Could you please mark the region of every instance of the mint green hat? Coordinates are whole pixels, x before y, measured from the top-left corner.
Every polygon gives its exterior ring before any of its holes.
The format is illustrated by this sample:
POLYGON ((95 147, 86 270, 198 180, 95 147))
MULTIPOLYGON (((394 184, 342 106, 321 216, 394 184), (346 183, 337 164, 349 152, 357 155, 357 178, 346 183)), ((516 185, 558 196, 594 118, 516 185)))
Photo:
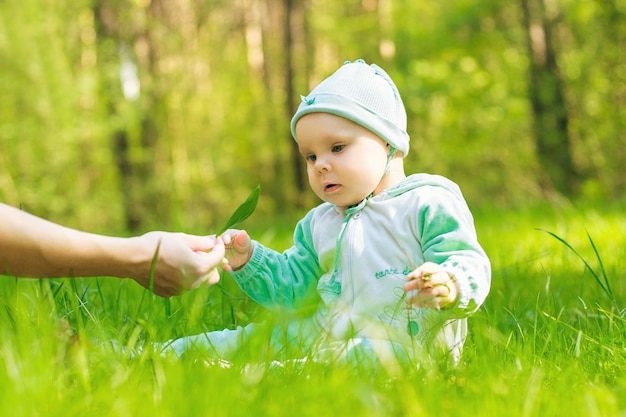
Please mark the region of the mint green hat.
POLYGON ((407 118, 405 108, 397 88, 387 73, 381 68, 374 64, 369 65, 360 59, 353 62, 347 61, 337 70, 312 90, 308 96, 301 96, 302 101, 291 121, 290 127, 292 135, 297 142, 295 126, 298 120, 303 116, 310 113, 319 112, 334 114, 350 120, 368 129, 395 148, 403 152, 404 157, 409 153, 409 136, 407 132, 407 118))

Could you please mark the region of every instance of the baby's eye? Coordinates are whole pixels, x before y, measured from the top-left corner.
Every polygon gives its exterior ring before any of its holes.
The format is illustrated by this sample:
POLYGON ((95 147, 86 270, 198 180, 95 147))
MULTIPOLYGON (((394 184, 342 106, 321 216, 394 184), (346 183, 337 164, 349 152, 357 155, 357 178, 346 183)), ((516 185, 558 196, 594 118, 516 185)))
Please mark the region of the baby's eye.
POLYGON ((305 158, 307 161, 314 162, 316 161, 316 155, 308 155, 306 156, 305 157, 305 158))
POLYGON ((345 145, 334 145, 332 148, 332 152, 340 152, 344 149, 345 145))

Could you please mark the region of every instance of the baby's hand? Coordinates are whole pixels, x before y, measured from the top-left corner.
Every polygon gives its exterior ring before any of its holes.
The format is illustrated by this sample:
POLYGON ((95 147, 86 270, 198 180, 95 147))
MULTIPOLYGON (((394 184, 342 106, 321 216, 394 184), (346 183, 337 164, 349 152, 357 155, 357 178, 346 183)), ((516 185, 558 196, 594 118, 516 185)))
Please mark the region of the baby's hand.
POLYGON ((226 254, 225 256, 228 260, 227 270, 240 270, 249 261, 252 255, 253 249, 252 241, 245 230, 229 229, 220 236, 224 243, 226 248, 226 254))
POLYGON ((407 277, 408 283, 403 287, 407 293, 406 302, 417 307, 425 307, 439 309, 444 308, 456 302, 459 295, 459 290, 455 280, 437 264, 431 262, 427 262, 422 265, 410 273, 407 277))

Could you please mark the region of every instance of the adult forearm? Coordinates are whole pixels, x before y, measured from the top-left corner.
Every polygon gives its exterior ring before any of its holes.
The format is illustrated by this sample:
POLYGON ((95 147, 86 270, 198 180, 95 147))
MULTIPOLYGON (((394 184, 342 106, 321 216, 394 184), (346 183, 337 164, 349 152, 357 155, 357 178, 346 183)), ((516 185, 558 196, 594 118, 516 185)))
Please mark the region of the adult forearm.
POLYGON ((97 235, 68 228, 48 221, 0 203, 0 273, 22 277, 60 277, 106 275, 122 277, 136 275, 146 268, 149 257, 145 243, 137 240, 97 235))
POLYGON ((112 237, 80 231, 59 225, 0 203, 0 275, 31 278, 109 276, 133 279, 142 286, 161 296, 170 296, 208 284, 213 284, 220 280, 218 268, 226 265, 224 243, 213 236, 199 236, 159 231, 154 231, 135 237, 112 237))

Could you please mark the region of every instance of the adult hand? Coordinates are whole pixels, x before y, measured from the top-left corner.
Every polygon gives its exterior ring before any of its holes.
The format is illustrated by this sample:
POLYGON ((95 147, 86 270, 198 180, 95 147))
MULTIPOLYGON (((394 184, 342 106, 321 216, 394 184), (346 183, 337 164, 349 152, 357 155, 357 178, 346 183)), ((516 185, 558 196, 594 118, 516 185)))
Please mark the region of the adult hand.
POLYGON ((144 272, 132 278, 145 288, 150 288, 150 274, 153 273, 153 290, 155 294, 165 297, 179 294, 187 290, 198 288, 205 285, 211 285, 217 283, 220 277, 218 268, 223 268, 227 263, 224 258, 225 252, 225 247, 222 239, 211 236, 198 236, 181 233, 157 232, 150 232, 140 236, 132 238, 142 242, 148 248, 153 248, 150 262, 145 263, 148 259, 144 259, 144 272), (156 263, 153 262, 156 255, 156 263))

